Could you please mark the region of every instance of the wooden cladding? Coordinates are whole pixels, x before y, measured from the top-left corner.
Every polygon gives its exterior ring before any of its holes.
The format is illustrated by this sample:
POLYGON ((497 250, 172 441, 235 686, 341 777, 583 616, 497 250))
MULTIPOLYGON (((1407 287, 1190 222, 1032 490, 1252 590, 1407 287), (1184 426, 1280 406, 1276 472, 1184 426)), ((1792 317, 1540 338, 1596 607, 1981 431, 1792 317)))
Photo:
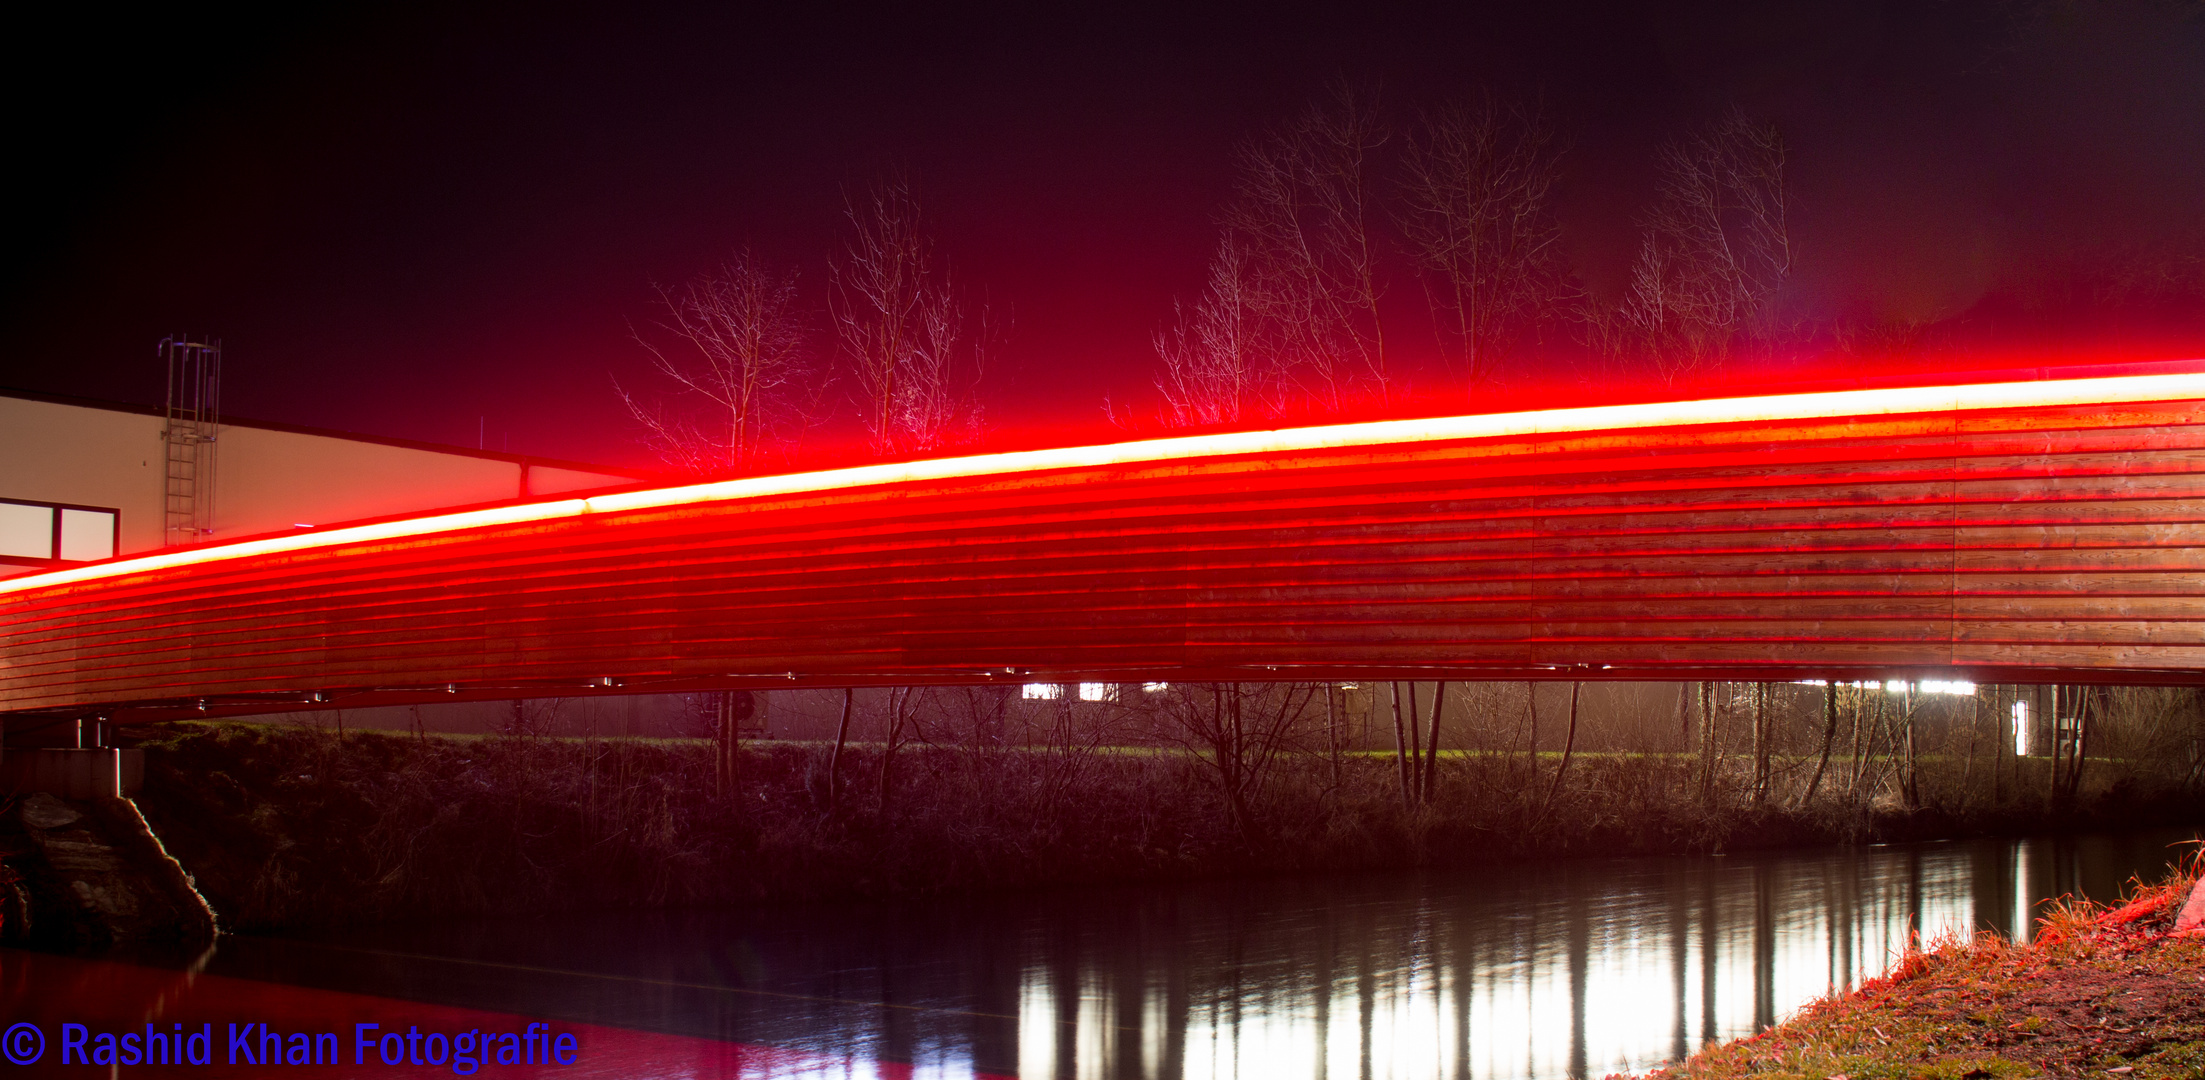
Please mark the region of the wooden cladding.
POLYGON ((1763 421, 1301 448, 968 475, 606 510, 230 555, 17 587, 0 600, 0 710, 56 710, 264 695, 279 708, 303 694, 451 691, 500 696, 703 685, 957 681, 1112 681, 1384 675, 1459 678, 1777 678, 1932 670, 2012 681, 2205 682, 2205 402, 2186 400, 1763 421))

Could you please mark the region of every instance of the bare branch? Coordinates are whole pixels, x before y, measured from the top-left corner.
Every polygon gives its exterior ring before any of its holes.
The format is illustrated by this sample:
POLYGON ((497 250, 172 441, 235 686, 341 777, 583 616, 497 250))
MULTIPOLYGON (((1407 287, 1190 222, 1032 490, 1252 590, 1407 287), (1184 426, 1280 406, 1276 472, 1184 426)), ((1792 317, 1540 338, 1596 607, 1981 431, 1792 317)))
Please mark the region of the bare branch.
POLYGON ((809 376, 807 329, 798 305, 794 273, 775 273, 747 251, 740 251, 716 271, 692 279, 679 291, 659 288, 664 317, 653 325, 657 333, 635 335, 652 356, 656 370, 675 385, 688 408, 673 411, 666 402, 641 402, 620 387, 621 398, 646 432, 646 441, 670 463, 699 473, 756 466, 771 444, 790 435, 789 427, 807 420, 787 391, 809 376))
POLYGON ((1175 307, 1176 324, 1155 336, 1154 346, 1165 367, 1155 382, 1166 403, 1165 421, 1173 426, 1210 425, 1276 415, 1283 411, 1286 374, 1278 362, 1279 350, 1264 343, 1247 260, 1240 244, 1229 233, 1221 242, 1204 291, 1191 312, 1175 307))
POLYGON ((1554 311, 1571 295, 1559 259, 1559 229, 1550 204, 1560 172, 1561 149, 1544 115, 1536 110, 1503 107, 1489 97, 1423 117, 1407 140, 1403 160, 1401 228, 1414 256, 1434 280, 1428 292, 1443 337, 1443 350, 1472 395, 1490 379, 1504 346, 1530 322, 1554 311))
POLYGON ((846 216, 853 228, 851 241, 833 267, 833 316, 838 338, 855 371, 865 426, 876 454, 924 452, 968 440, 977 434, 981 417, 971 394, 983 371, 987 315, 981 312, 982 333, 968 333, 965 311, 947 277, 937 271, 931 240, 924 231, 920 206, 908 180, 895 175, 846 203, 846 216))
POLYGON ((1657 157, 1659 180, 1655 199, 1645 214, 1641 249, 1624 303, 1617 314, 1619 338, 1643 353, 1671 385, 1689 373, 1718 370, 1743 343, 1766 343, 1773 335, 1769 321, 1771 300, 1791 274, 1795 251, 1788 230, 1787 150, 1778 129, 1734 109, 1711 127, 1664 146, 1657 157))
POLYGON ((1251 305, 1258 316, 1277 328, 1282 364, 1294 371, 1321 407, 1332 412, 1363 393, 1385 400, 1389 389, 1386 347, 1378 303, 1382 294, 1371 220, 1373 158, 1388 138, 1373 103, 1344 88, 1291 124, 1242 147, 1240 185, 1223 218, 1245 253, 1251 305))

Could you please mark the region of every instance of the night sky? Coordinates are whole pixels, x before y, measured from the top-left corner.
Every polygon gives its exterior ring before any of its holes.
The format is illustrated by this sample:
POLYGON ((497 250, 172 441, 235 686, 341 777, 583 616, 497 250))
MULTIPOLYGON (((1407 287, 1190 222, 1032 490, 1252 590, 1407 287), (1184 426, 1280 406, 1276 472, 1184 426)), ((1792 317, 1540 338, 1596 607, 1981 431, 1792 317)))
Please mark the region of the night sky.
MULTIPOLYGON (((799 6, 342 7, 266 17, 73 11, 15 23, 8 48, 11 172, 0 385, 110 399, 157 400, 156 341, 180 330, 225 340, 227 411, 238 415, 473 445, 480 416, 490 449, 647 464, 611 380, 648 385, 630 326, 650 319, 654 283, 677 284, 744 245, 792 267, 820 306, 845 190, 897 168, 915 178, 954 276, 1012 322, 984 393, 999 425, 1079 440, 1107 434, 1100 403, 1151 394, 1151 336, 1200 281, 1232 179, 1232 145, 1301 109, 1335 79, 1375 88, 1395 110, 1481 90, 1543 100, 1572 143, 1560 213, 1573 266, 1596 295, 1622 281, 1655 145, 1734 104, 1778 122, 1790 143, 1801 263, 1785 304, 1802 319, 1937 322, 1950 342, 2072 356, 2205 354, 2205 293, 2114 311, 2081 267, 2129 258, 2193 274, 2205 242, 2205 23, 2189 4, 1752 3, 1349 6, 1290 17, 1262 7, 1185 12, 792 8, 799 6)), ((1404 311, 1421 294, 1406 276, 1390 285, 1404 311)), ((1567 378, 1518 364, 1518 383, 1567 378)))

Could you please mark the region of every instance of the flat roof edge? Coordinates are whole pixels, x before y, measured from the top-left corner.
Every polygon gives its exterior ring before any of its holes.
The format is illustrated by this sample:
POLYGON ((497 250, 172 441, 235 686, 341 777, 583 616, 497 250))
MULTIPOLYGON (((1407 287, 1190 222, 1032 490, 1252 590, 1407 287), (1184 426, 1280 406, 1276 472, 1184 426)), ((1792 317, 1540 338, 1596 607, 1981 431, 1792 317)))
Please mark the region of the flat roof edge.
MULTIPOLYGON (((645 469, 483 449, 266 420, 224 416, 220 422, 224 425, 337 439, 506 462, 620 476, 638 480, 671 479, 671 474, 645 469)), ((134 403, 87 398, 0 386, 0 398, 5 398, 157 417, 165 416, 164 408, 134 403)))

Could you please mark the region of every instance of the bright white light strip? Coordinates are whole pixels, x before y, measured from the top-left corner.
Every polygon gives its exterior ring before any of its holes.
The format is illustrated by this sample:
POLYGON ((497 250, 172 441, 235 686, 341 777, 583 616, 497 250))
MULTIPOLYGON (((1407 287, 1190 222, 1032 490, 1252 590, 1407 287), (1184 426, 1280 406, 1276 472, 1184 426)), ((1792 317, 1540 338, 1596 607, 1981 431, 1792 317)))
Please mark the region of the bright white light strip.
MULTIPOLYGON (((1904 680, 1888 680, 1884 681, 1840 681, 1838 686, 1859 689, 1880 689, 1893 694, 1912 692, 1961 696, 1974 696, 1977 692, 1977 685, 1971 682, 1948 680, 1926 680, 1915 682, 1904 680)), ((1828 685, 1827 680, 1795 680, 1795 685, 1822 687, 1828 685)))
POLYGON ((1690 425, 2015 408, 2205 399, 2205 372, 1831 392, 1559 409, 1173 437, 1080 447, 951 457, 740 479, 442 514, 160 553, 0 580, 0 596, 127 574, 239 558, 585 515, 910 482, 1198 458, 1378 445, 1690 425))

